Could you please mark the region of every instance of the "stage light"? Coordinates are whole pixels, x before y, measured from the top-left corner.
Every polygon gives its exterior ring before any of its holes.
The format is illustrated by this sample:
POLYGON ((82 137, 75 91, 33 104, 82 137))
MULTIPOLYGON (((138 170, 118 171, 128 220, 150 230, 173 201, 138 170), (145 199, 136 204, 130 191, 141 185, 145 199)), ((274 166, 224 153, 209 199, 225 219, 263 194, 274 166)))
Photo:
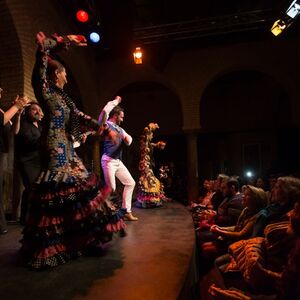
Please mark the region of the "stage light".
POLYGON ((133 52, 134 62, 136 64, 142 64, 142 58, 143 54, 141 48, 142 47, 136 47, 135 51, 133 52))
POLYGON ((286 12, 286 13, 289 17, 294 19, 294 18, 300 14, 300 4, 298 0, 294 0, 289 7, 286 12))
POLYGON ((87 12, 83 10, 79 10, 78 12, 77 10, 76 17, 79 22, 80 22, 84 23, 88 21, 89 17, 89 16, 87 12))
POLYGON ((253 174, 252 171, 247 171, 246 174, 247 177, 250 178, 254 175, 253 174))
POLYGON ((285 22, 283 20, 279 19, 280 20, 275 21, 271 29, 272 34, 276 36, 277 36, 282 33, 282 32, 287 26, 285 22))
POLYGON ((91 41, 91 42, 96 43, 98 43, 100 40, 100 36, 97 32, 94 32, 90 33, 89 37, 91 41))
POLYGON ((299 14, 300 16, 300 0, 293 0, 292 2, 281 19, 276 20, 272 26, 271 31, 275 36, 277 36, 283 32, 283 30, 287 29, 295 20, 295 19, 299 14))

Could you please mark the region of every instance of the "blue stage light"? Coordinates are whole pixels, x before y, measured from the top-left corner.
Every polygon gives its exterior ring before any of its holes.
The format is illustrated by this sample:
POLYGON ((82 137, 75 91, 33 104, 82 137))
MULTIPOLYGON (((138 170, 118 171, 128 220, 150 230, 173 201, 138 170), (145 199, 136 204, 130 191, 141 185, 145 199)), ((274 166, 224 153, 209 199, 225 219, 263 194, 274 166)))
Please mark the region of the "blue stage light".
POLYGON ((94 32, 90 33, 89 37, 91 41, 91 42, 96 43, 98 43, 100 40, 100 36, 97 32, 94 32))

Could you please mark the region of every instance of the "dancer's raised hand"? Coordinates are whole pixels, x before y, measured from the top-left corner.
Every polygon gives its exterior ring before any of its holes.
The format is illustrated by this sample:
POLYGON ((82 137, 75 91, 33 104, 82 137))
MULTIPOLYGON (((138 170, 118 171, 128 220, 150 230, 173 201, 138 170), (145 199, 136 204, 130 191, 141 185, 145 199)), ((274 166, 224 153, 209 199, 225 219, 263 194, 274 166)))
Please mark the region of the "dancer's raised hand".
POLYGON ((77 46, 87 46, 87 42, 86 38, 82 35, 67 35, 67 37, 71 43, 77 46))

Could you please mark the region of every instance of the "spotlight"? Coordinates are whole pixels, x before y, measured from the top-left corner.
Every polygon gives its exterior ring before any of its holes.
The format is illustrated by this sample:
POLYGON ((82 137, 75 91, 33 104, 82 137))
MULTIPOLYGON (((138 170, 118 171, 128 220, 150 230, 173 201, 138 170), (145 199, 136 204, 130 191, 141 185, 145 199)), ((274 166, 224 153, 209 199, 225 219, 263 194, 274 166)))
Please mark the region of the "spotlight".
POLYGON ((100 40, 100 35, 96 32, 91 32, 89 36, 89 37, 91 41, 91 42, 96 43, 98 43, 100 40))
POLYGON ((247 177, 250 178, 254 175, 253 174, 252 171, 247 171, 246 174, 247 177))
POLYGON ((134 62, 136 64, 142 64, 142 59, 143 53, 141 49, 141 47, 136 47, 135 51, 133 52, 134 62))
POLYGON ((277 36, 282 33, 282 32, 287 26, 287 25, 283 20, 279 19, 280 20, 275 21, 271 29, 272 34, 276 36, 277 36))
POLYGON ((271 29, 271 32, 276 36, 277 36, 282 33, 282 31, 288 28, 294 22, 296 17, 300 14, 300 0, 293 0, 292 2, 286 11, 282 18, 275 21, 271 29))
POLYGON ((88 21, 89 17, 89 16, 87 12, 83 10, 79 10, 78 12, 77 10, 76 17, 79 22, 80 22, 84 23, 88 21))
POLYGON ((289 7, 286 12, 286 13, 289 17, 294 19, 294 18, 300 14, 300 4, 298 0, 294 0, 289 7))

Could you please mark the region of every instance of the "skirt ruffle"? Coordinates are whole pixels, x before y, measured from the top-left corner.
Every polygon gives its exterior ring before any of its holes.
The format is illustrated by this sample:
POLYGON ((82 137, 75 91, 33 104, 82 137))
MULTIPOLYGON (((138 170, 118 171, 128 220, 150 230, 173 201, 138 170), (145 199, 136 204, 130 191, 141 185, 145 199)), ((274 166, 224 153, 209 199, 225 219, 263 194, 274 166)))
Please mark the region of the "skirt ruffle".
POLYGON ((164 194, 162 190, 162 186, 160 182, 154 175, 150 176, 142 175, 139 180, 137 190, 137 194, 135 206, 139 208, 152 208, 159 207, 163 205, 163 201, 165 198, 164 194))
POLYGON ((154 193, 139 191, 137 195, 136 207, 143 208, 150 208, 159 207, 163 205, 163 201, 162 200, 164 197, 165 196, 161 193, 154 193))
POLYGON ((40 269, 57 266, 81 255, 84 250, 92 245, 96 245, 108 242, 112 239, 113 234, 124 229, 126 225, 123 219, 127 209, 122 209, 119 204, 109 199, 110 191, 106 188, 100 189, 100 183, 96 175, 92 174, 86 178, 79 178, 72 180, 66 175, 56 173, 56 177, 52 171, 52 176, 42 176, 34 187, 30 202, 31 208, 23 233, 21 253, 24 255, 29 266, 35 269, 40 269))

